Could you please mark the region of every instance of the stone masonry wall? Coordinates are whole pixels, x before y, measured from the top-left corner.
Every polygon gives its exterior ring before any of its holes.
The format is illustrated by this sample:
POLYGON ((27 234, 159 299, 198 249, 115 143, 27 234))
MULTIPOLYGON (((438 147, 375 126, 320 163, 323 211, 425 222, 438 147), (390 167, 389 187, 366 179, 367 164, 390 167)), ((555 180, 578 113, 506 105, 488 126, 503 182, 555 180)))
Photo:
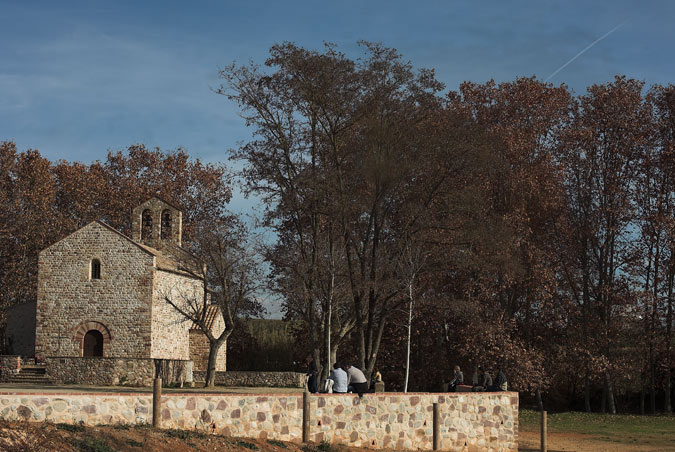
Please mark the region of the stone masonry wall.
POLYGON ((132 213, 132 239, 138 242, 143 242, 149 246, 161 250, 165 244, 171 244, 177 246, 181 246, 182 236, 182 212, 178 210, 173 206, 155 197, 153 197, 135 208, 132 213), (141 241, 142 214, 146 209, 150 212, 152 220, 152 226, 149 237, 141 241), (162 212, 169 211, 171 218, 171 232, 162 240, 162 212))
MULTIPOLYGON (((363 398, 353 395, 311 395, 309 413, 310 441, 325 441, 359 447, 387 447, 401 449, 432 449, 432 403, 437 402, 440 408, 440 448, 450 450, 499 452, 516 452, 518 432, 518 393, 501 393, 429 394, 365 394, 363 398)), ((216 433, 232 436, 297 441, 302 440, 302 394, 166 394, 162 397, 162 428, 197 429, 209 431, 214 423, 216 433)), ((123 423, 128 424, 151 423, 151 396, 143 394, 16 394, 0 393, 0 419, 81 423, 90 425, 123 423)))
POLYGON ((159 270, 154 272, 154 292, 152 308, 152 345, 151 358, 190 360, 189 341, 189 328, 191 324, 174 308, 165 301, 166 296, 176 303, 184 303, 189 300, 200 302, 202 298, 203 289, 201 281, 174 273, 159 270))
MULTIPOLYGON (((210 349, 210 344, 208 338, 199 330, 194 329, 189 331, 189 354, 190 358, 194 363, 194 369, 197 371, 206 371, 208 364, 208 360, 210 349)), ((226 371, 226 361, 227 341, 221 347, 217 355, 216 370, 219 371, 226 371)), ((220 334, 218 331, 214 334, 220 334)))
POLYGON ((46 357, 47 376, 56 384, 82 384, 104 386, 128 385, 133 386, 152 386, 155 370, 154 360, 138 358, 86 357, 77 358, 69 357, 46 357))
MULTIPOLYGON (((216 372, 216 384, 225 386, 236 387, 283 387, 304 388, 306 377, 304 373, 290 372, 270 372, 248 371, 226 371, 226 372, 216 372)), ((195 381, 205 381, 205 371, 195 371, 194 374, 195 381)))
POLYGON ((96 425, 132 424, 139 425, 152 423, 152 395, 104 393, 68 394, 46 393, 42 394, 0 393, 0 419, 11 420, 46 421, 57 423, 96 425))
POLYGON ((440 421, 440 450, 484 450, 517 451, 518 393, 423 394, 389 394, 385 393, 364 396, 322 395, 310 398, 310 410, 313 416, 311 441, 319 442, 324 441, 360 447, 407 449, 432 449, 433 403, 439 403, 440 421))
POLYGON ((20 361, 21 357, 18 355, 0 355, 0 382, 5 382, 15 373, 20 369, 20 361))
POLYGON ((160 376, 165 384, 184 382, 192 382, 192 361, 170 360, 161 360, 138 358, 91 357, 46 357, 47 376, 56 384, 80 384, 104 386, 116 386, 121 385, 150 387, 153 383, 153 378, 160 376))
POLYGON ((154 265, 154 257, 110 228, 98 222, 93 222, 42 251, 39 256, 39 267, 36 330, 36 356, 81 356, 82 339, 76 331, 88 322, 99 322, 110 332, 110 340, 104 344, 103 356, 149 357, 151 342, 150 332, 152 285, 152 269, 154 265), (95 258, 101 261, 101 279, 90 279, 90 261, 95 258))

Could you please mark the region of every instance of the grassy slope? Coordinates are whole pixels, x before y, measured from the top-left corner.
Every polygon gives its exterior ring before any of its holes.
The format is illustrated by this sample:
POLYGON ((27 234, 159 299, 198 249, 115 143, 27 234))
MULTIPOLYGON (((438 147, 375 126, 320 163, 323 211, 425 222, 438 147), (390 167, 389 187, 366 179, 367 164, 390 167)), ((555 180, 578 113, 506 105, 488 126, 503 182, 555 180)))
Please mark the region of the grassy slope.
MULTIPOLYGON (((655 447, 672 447, 675 442, 675 416, 648 416, 626 415, 612 415, 593 413, 565 412, 556 414, 548 414, 548 431, 552 433, 563 433, 589 435, 599 440, 624 444, 643 444, 655 447)), ((520 430, 528 432, 538 432, 540 427, 540 413, 532 410, 522 410, 519 414, 520 430)))

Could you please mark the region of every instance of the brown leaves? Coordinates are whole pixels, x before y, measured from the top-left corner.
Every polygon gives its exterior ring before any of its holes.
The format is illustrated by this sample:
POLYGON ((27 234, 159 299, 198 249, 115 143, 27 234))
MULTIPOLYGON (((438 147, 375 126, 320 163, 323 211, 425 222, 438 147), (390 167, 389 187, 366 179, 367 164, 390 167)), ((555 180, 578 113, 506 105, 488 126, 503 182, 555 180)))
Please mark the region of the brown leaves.
POLYGON ((228 217, 224 208, 232 195, 225 168, 221 165, 206 165, 197 160, 192 160, 185 151, 164 152, 158 149, 149 152, 143 145, 133 145, 125 152, 110 153, 106 161, 87 165, 77 162, 60 161, 52 163, 33 150, 17 152, 15 143, 3 142, 0 146, 0 275, 1 286, 0 302, 4 306, 35 299, 38 252, 91 221, 100 219, 129 235, 131 209, 152 196, 158 195, 184 209, 184 240, 189 247, 192 232, 199 222, 228 217))

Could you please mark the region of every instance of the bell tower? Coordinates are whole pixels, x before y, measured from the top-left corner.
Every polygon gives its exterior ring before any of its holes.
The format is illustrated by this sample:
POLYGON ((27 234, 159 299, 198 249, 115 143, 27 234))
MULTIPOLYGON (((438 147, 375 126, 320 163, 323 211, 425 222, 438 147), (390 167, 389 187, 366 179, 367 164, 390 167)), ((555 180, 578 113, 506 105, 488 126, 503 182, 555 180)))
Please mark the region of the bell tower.
POLYGON ((138 242, 159 250, 172 247, 180 247, 182 238, 182 212, 176 207, 163 200, 156 197, 153 197, 148 200, 134 209, 132 213, 132 239, 138 242))

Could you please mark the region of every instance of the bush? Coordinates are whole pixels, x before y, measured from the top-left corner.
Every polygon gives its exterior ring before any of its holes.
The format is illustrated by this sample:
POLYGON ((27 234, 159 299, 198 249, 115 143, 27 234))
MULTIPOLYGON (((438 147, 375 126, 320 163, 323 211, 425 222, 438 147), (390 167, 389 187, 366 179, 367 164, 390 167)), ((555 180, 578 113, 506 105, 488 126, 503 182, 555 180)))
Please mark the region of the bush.
POLYGON ((79 425, 68 424, 62 423, 57 423, 59 424, 55 424, 55 426, 58 430, 62 430, 67 431, 73 433, 77 433, 84 432, 85 430, 83 426, 79 425))
POLYGON ((208 437, 206 434, 199 431, 190 431, 178 429, 169 429, 162 432, 166 435, 173 438, 177 438, 183 440, 187 440, 192 438, 196 438, 201 439, 208 437))
POLYGON ((302 447, 303 452, 337 452, 341 451, 341 447, 332 444, 326 441, 323 441, 317 445, 313 444, 309 444, 302 447))
POLYGON ((251 450, 257 450, 259 449, 255 444, 245 441, 241 440, 236 442, 237 445, 251 450))
POLYGON ((117 452, 116 450, 109 446, 106 440, 102 438, 93 438, 89 437, 81 440, 74 440, 72 444, 81 452, 117 452))
POLYGON ((288 446, 284 443, 280 441, 272 439, 268 440, 267 439, 267 443, 271 445, 286 449, 287 447, 288 446))

